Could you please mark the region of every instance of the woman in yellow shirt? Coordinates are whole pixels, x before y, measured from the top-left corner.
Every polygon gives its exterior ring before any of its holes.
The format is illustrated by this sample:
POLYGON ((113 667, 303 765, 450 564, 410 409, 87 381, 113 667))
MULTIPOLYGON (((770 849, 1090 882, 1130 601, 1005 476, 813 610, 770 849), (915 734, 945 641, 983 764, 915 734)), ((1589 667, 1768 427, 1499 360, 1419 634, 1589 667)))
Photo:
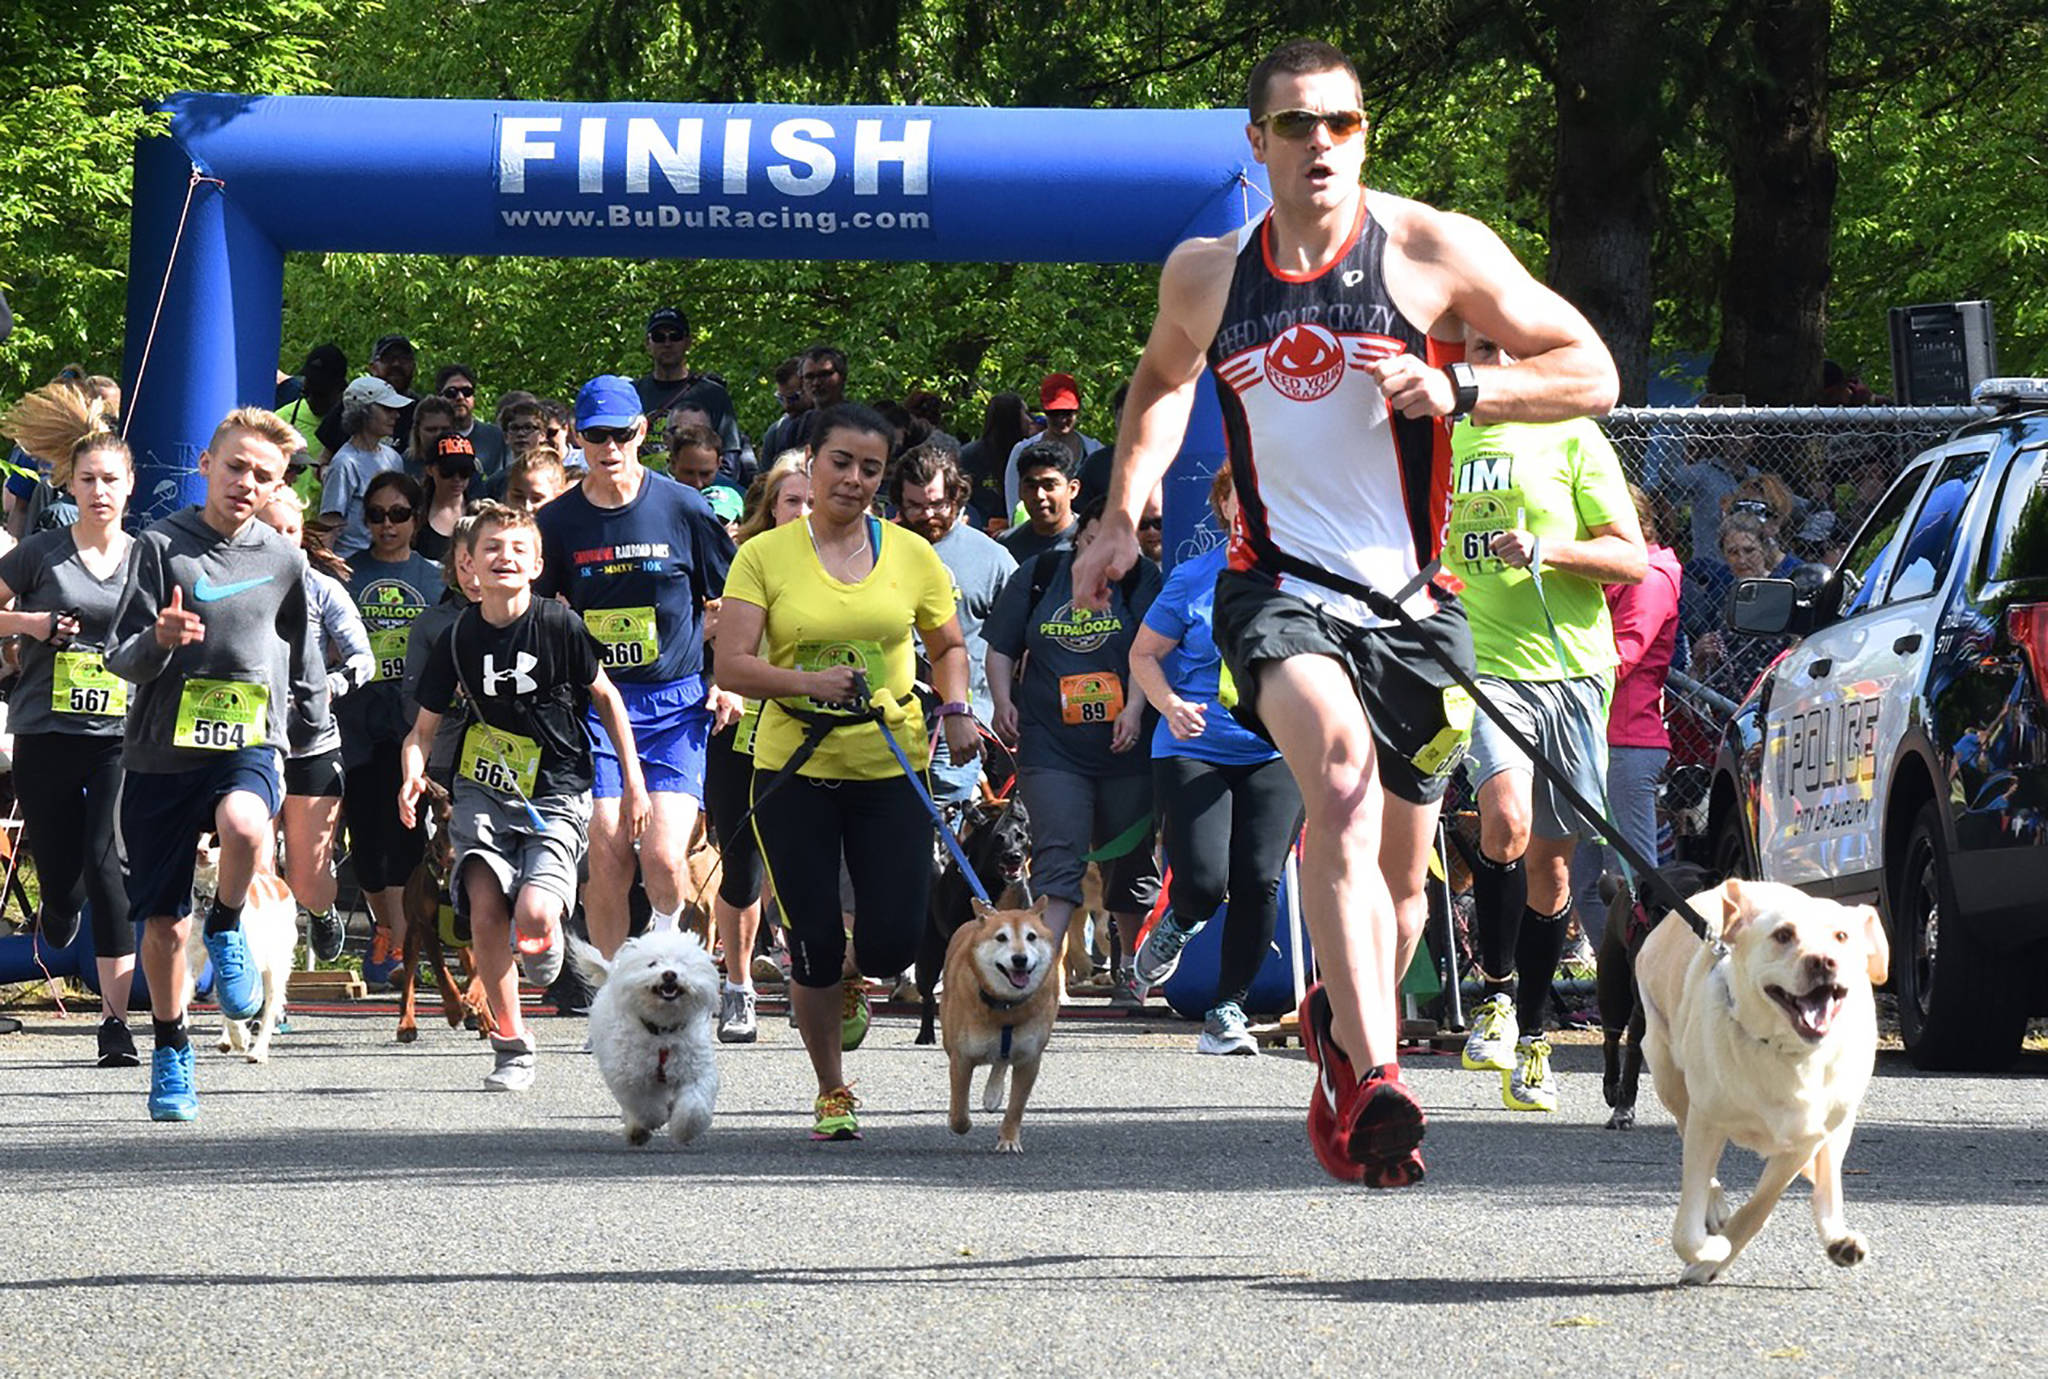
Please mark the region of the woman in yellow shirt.
POLYGON ((818 1082, 814 1139, 858 1139, 855 1100, 845 1081, 841 1055, 864 1037, 867 1021, 860 971, 893 977, 911 963, 927 919, 933 834, 925 804, 880 733, 889 730, 915 770, 928 764, 927 727, 914 694, 913 628, 922 635, 941 703, 938 713, 954 762, 972 759, 980 745, 967 702, 968 665, 951 578, 929 542, 870 513, 889 459, 889 423, 867 407, 842 405, 824 412, 812 428, 812 513, 751 539, 739 550, 726 582, 717 637, 720 687, 766 702, 755 738, 754 823, 789 933, 792 1007, 818 1082), (814 724, 841 719, 793 774, 769 791, 814 724), (856 903, 851 956, 840 910, 837 864, 843 852, 856 903), (870 718, 863 688, 885 706, 887 729, 870 718))

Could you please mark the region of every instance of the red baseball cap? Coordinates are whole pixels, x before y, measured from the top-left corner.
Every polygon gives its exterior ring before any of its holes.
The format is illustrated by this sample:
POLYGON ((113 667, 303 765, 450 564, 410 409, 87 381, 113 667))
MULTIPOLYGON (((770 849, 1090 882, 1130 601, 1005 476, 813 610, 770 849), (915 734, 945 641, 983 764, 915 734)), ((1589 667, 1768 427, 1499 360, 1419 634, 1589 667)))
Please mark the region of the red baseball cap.
POLYGON ((1072 375, 1063 372, 1046 375, 1041 384, 1040 403, 1042 409, 1078 411, 1080 404, 1078 388, 1072 375))

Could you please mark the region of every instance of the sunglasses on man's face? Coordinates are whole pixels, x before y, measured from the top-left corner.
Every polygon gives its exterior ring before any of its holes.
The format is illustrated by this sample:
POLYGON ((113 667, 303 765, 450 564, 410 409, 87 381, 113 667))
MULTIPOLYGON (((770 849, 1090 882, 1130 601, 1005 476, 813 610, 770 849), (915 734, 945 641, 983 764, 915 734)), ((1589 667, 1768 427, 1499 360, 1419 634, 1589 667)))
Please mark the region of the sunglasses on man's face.
POLYGON ((623 446, 631 441, 636 433, 636 428, 594 426, 581 429, 579 433, 586 446, 601 447, 612 445, 623 446))
POLYGON ((679 332, 665 330, 661 331, 650 332, 648 336, 650 342, 658 344, 680 343, 686 338, 679 332))
POLYGON ((452 399, 474 398, 476 390, 474 386, 450 384, 441 389, 441 397, 452 399))
POLYGON ((366 525, 377 525, 386 523, 402 524, 411 520, 415 511, 409 506, 401 504, 389 507, 365 507, 366 525))
POLYGON ((1137 527, 1139 531, 1151 531, 1163 529, 1163 520, 1158 517, 1147 517, 1140 520, 1137 527))
POLYGON ((1318 125, 1326 126, 1333 140, 1343 141, 1358 133, 1365 125, 1365 114, 1358 110, 1345 110, 1320 112, 1301 109, 1291 109, 1269 113, 1260 121, 1275 135, 1288 140, 1301 140, 1309 138, 1318 125))

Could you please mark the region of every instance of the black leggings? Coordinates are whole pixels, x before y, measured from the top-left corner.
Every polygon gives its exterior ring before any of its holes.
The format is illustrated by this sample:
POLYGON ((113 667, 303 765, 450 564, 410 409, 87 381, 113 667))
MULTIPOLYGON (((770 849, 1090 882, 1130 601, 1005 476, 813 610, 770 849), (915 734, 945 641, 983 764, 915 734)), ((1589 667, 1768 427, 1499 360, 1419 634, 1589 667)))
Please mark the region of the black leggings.
POLYGON ((368 761, 347 769, 344 792, 344 815, 350 841, 350 860, 359 886, 368 892, 406 885, 425 852, 423 819, 412 829, 405 829, 398 816, 397 797, 402 778, 402 743, 374 743, 368 761))
MULTIPOLYGON (((839 859, 844 856, 855 898, 854 948, 860 969, 869 975, 894 977, 912 963, 927 924, 934 835, 932 825, 914 786, 900 775, 882 780, 824 781, 798 775, 788 779, 758 803, 753 822, 787 928, 792 980, 805 987, 824 988, 842 981, 846 942, 840 902, 839 859)), ((774 773, 756 770, 755 790, 765 786, 774 773)))
POLYGON ((1214 1003, 1242 1002, 1266 957, 1276 926, 1280 880, 1286 855, 1302 825, 1303 807, 1295 779, 1282 758, 1250 765, 1220 765, 1188 757, 1172 756, 1153 759, 1154 782, 1170 876, 1169 899, 1175 923, 1186 929, 1206 921, 1227 898, 1214 1003))
POLYGON ((743 909, 760 898, 764 872, 760 848, 750 823, 746 821, 753 771, 752 758, 734 749, 739 723, 709 737, 704 772, 704 810, 720 853, 722 870, 718 897, 736 909, 743 909))
POLYGON ((15 739, 14 780, 25 824, 25 843, 36 864, 42 892, 42 920, 47 931, 72 929, 83 904, 90 902, 94 946, 98 957, 111 958, 133 955, 135 944, 116 833, 123 776, 120 764, 122 738, 49 733, 20 735, 15 739))

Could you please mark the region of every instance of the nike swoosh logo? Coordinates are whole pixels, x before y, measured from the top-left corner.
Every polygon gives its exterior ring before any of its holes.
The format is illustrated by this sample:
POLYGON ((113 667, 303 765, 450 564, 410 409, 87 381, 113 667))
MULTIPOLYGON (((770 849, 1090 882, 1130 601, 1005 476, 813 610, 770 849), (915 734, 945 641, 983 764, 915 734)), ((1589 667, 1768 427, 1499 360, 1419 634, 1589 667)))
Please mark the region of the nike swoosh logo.
POLYGON ((271 582, 272 575, 221 585, 214 584, 203 573, 195 583, 193 588, 194 598, 204 602, 216 601, 271 582))

